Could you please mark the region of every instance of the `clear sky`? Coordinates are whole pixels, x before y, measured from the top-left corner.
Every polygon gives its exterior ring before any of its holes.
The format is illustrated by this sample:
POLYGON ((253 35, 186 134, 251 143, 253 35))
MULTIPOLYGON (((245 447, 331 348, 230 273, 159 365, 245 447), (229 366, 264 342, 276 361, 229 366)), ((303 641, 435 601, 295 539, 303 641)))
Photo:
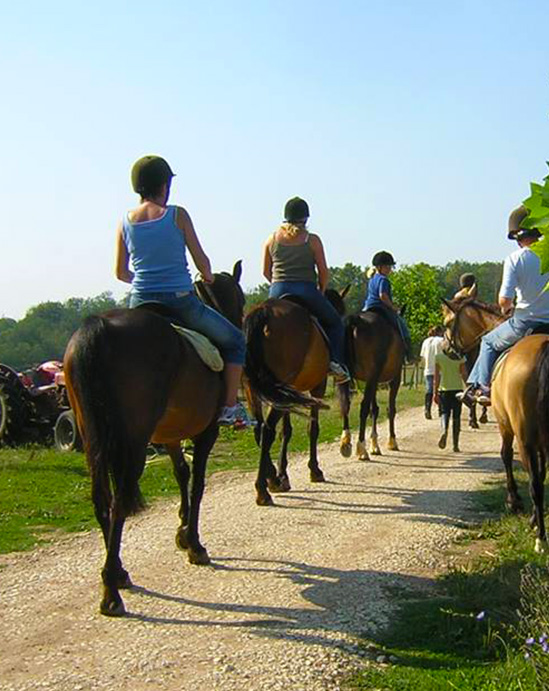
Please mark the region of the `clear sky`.
POLYGON ((187 208, 216 271, 230 269, 236 259, 244 259, 243 283, 247 289, 261 282, 261 246, 266 236, 278 226, 287 197, 304 196, 311 208, 310 228, 322 236, 330 265, 368 264, 375 250, 390 249, 399 263, 501 260, 513 247, 504 237, 508 212, 528 194, 529 182, 544 177, 549 150, 548 40, 549 6, 546 0, 457 0, 338 0, 247 0, 94 2, 29 0, 2 4, 0 66, 2 78, 0 194, 2 199, 0 270, 0 316, 22 317, 28 308, 40 302, 112 291, 118 297, 128 290, 113 275, 114 231, 119 218, 136 201, 128 182, 132 161, 149 152, 164 155, 176 172, 171 201, 187 208))

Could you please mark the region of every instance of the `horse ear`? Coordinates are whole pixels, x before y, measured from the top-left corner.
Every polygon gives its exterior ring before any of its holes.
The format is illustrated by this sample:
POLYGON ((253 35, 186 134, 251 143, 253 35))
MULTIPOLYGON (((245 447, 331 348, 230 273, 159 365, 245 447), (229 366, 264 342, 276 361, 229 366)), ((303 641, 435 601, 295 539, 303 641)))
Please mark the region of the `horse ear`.
POLYGON ((451 312, 455 313, 455 308, 451 302, 444 298, 441 298, 442 301, 444 306, 450 310, 451 312))
POLYGON ((347 286, 340 291, 340 293, 339 293, 341 298, 344 299, 348 293, 351 287, 351 284, 348 284, 347 286))
POLYGON ((242 260, 238 260, 234 265, 232 274, 234 279, 239 284, 242 273, 242 260))
POLYGON ((475 283, 469 288, 468 292, 468 296, 471 298, 475 298, 477 295, 478 291, 478 287, 476 283, 475 283))

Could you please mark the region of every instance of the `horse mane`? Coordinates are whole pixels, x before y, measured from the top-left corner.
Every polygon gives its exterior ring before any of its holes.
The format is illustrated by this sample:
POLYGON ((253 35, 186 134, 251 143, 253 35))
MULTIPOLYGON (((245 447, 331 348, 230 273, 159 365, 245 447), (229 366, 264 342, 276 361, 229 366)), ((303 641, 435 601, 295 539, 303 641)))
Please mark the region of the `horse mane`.
MULTIPOLYGON (((456 312, 461 311, 464 307, 469 306, 485 311, 493 315, 501 317, 501 310, 496 304, 483 302, 475 298, 469 298, 462 300, 458 301, 456 308, 456 312)), ((455 301, 451 301, 452 304, 455 301)))

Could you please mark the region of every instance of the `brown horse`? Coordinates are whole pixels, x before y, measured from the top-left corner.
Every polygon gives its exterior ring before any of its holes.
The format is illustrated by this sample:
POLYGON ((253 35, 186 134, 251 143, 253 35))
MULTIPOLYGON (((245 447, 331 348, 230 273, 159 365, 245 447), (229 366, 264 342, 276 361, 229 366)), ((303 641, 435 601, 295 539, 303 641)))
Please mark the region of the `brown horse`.
MULTIPOLYGON (((192 564, 209 564, 208 553, 200 542, 198 528, 200 504, 204 489, 206 461, 218 434, 217 417, 223 394, 222 376, 207 368, 191 346, 178 335, 169 322, 169 310, 160 304, 134 309, 119 309, 86 319, 67 345, 64 364, 68 394, 82 436, 91 478, 94 509, 103 534, 107 553, 102 575, 104 589, 100 609, 102 615, 119 616, 126 612, 118 589, 131 587, 129 575, 123 567, 119 554, 125 518, 144 507, 138 483, 144 468, 147 444, 151 441, 165 446, 171 458, 181 495, 179 514, 181 521, 176 534, 176 545, 186 551, 192 564), (189 501, 190 470, 182 452, 180 442, 188 437, 194 441, 193 474, 189 501)), ((244 296, 239 284, 241 267, 238 261, 231 274, 216 274, 213 285, 196 284, 197 293, 220 310, 237 326, 241 326, 244 296)))
MULTIPOLYGON (((520 512, 524 507, 518 492, 513 473, 513 442, 516 437, 521 463, 529 475, 530 491, 534 507, 531 524, 537 526, 536 551, 542 551, 546 543, 544 516, 544 485, 547 459, 549 454, 549 337, 546 333, 526 336, 511 348, 505 358, 496 365, 492 382, 491 395, 492 404, 502 439, 501 456, 505 469, 507 481, 507 491, 506 504, 512 512, 520 512)), ((445 318, 448 338, 455 347, 463 352, 504 319, 497 308, 473 300, 458 304, 446 303, 445 318)))
MULTIPOLYGON (((318 462, 317 443, 319 432, 319 409, 327 407, 320 399, 325 393, 330 355, 326 339, 309 310, 295 298, 270 299, 253 308, 246 317, 244 325, 247 339, 247 358, 245 370, 249 386, 249 397, 254 416, 258 421, 255 438, 260 446, 260 460, 256 484, 256 503, 264 507, 274 504, 269 489, 273 492, 289 491, 290 485, 287 469, 288 464, 287 451, 292 432, 290 413, 304 407, 310 409, 309 440, 309 464, 311 482, 324 482, 325 478, 318 462), (276 433, 276 426, 283 417, 283 435, 278 470, 274 467, 270 452, 276 433), (271 408, 264 420, 260 403, 267 403, 271 408)), ((349 286, 339 295, 336 291, 326 290, 326 296, 337 308, 348 290, 349 286)))
MULTIPOLYGON (((370 453, 380 456, 381 452, 378 442, 377 423, 379 409, 376 398, 378 384, 389 383, 389 398, 388 405, 389 433, 388 450, 399 450, 395 432, 396 400, 401 381, 401 376, 405 353, 403 341, 400 335, 384 314, 374 309, 348 316, 346 334, 349 366, 353 377, 366 383, 360 409, 359 439, 357 443, 356 452, 360 460, 370 460, 365 441, 367 417, 372 414, 372 424, 370 453)), ((352 454, 352 443, 349 425, 350 399, 350 384, 339 385, 340 406, 343 419, 343 430, 340 442, 340 453, 347 458, 352 454)))

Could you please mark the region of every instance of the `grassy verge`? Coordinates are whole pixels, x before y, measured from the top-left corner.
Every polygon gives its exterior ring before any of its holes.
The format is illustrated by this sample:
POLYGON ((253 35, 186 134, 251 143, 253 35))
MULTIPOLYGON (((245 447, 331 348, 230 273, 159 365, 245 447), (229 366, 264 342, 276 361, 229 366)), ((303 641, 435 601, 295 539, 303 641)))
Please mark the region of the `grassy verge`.
MULTIPOLYGON (((526 632, 519 613, 525 592, 521 585, 521 577, 525 569, 540 568, 547 579, 546 558, 534 552, 534 538, 526 517, 505 516, 486 521, 469 532, 457 548, 460 564, 438 579, 434 594, 429 598, 418 598, 417 593, 394 593, 400 604, 400 611, 392 624, 375 642, 386 655, 396 657, 396 663, 387 666, 373 665, 349 681, 348 689, 389 691, 440 691, 450 689, 465 691, 528 691, 540 688, 531 658, 525 659, 525 636, 530 635, 539 636, 543 631, 526 632), (467 558, 466 553, 476 555, 467 558)), ((476 493, 479 506, 484 511, 502 511, 504 498, 503 487, 499 484, 476 493)), ((527 497, 526 476, 518 473, 522 496, 527 497)))
MULTIPOLYGON (((60 531, 71 532, 96 528, 90 498, 90 485, 84 455, 77 453, 60 454, 54 450, 37 447, 23 447, 16 449, 0 449, 0 553, 30 549, 38 543, 50 538, 60 531)), ((258 451, 251 432, 237 433, 223 429, 208 462, 208 473, 230 470, 251 470, 257 467, 258 451)), ((175 495, 178 491, 168 457, 162 457, 146 468, 141 484, 144 495, 150 501, 160 497, 175 495)), ((332 441, 340 436, 341 425, 337 402, 332 396, 329 401, 332 409, 321 414, 320 442, 332 441)), ((308 448, 307 431, 307 417, 293 416, 294 432, 289 451, 304 451, 308 448)), ((402 389, 398 400, 400 409, 419 405, 423 397, 422 389, 402 389)), ((352 411, 352 427, 356 430, 358 419, 358 406, 355 401, 352 411)), ((380 407, 385 408, 386 392, 380 392, 380 407)))

